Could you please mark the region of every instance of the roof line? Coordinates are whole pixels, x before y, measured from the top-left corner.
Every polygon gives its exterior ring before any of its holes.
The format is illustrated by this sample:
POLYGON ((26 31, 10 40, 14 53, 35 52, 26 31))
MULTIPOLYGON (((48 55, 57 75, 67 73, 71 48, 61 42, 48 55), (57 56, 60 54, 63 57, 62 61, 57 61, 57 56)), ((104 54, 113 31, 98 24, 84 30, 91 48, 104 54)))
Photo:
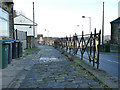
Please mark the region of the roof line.
MULTIPOLYGON (((13 24, 15 25, 19 25, 28 26, 32 26, 34 25, 32 24, 13 24)), ((33 26, 37 26, 37 24, 36 24, 33 26)))
MULTIPOLYGON (((21 15, 22 16, 31 21, 32 23, 33 21, 32 20, 21 14, 20 13, 17 17, 21 15)), ((35 24, 39 25, 36 23, 35 23, 35 24)), ((15 18, 16 18, 16 17, 15 16, 15 18)))
POLYGON ((113 22, 119 23, 117 22, 116 21, 120 20, 120 17, 118 17, 118 18, 110 22, 111 23, 115 23, 113 22))

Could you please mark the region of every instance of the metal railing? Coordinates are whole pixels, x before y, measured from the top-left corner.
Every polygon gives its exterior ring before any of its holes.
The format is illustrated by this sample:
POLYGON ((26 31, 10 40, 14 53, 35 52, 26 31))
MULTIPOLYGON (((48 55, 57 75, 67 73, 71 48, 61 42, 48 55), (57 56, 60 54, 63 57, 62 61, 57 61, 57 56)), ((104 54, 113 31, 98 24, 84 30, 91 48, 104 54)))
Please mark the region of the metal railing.
POLYGON ((95 29, 93 34, 91 31, 91 34, 86 34, 85 36, 83 31, 82 30, 82 35, 77 35, 76 33, 73 37, 69 36, 71 37, 60 38, 55 41, 54 40, 54 45, 59 48, 65 49, 66 51, 67 52, 73 55, 80 55, 82 60, 84 59, 84 54, 86 58, 87 57, 88 57, 89 62, 93 64, 93 66, 94 68, 96 63, 97 67, 96 65, 97 69, 99 68, 99 51, 100 43, 101 29, 98 34, 97 32, 96 34, 96 29, 95 29))

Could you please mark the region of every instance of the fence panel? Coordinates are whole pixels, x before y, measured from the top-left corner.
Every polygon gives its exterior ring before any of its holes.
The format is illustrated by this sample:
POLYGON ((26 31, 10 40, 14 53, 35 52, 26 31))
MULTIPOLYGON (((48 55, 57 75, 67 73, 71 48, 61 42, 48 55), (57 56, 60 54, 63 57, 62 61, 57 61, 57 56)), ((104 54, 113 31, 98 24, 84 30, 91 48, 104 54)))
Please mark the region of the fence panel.
POLYGON ((16 40, 21 40, 23 43, 23 49, 26 49, 27 47, 27 32, 21 31, 16 29, 15 32, 16 40))

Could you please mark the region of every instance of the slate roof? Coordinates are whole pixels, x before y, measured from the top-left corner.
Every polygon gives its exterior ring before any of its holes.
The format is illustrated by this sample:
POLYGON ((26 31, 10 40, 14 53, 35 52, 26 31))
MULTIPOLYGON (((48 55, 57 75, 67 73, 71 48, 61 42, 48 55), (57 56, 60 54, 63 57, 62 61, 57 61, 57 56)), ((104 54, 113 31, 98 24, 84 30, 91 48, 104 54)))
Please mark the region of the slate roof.
POLYGON ((120 23, 120 17, 116 19, 109 23, 120 23))

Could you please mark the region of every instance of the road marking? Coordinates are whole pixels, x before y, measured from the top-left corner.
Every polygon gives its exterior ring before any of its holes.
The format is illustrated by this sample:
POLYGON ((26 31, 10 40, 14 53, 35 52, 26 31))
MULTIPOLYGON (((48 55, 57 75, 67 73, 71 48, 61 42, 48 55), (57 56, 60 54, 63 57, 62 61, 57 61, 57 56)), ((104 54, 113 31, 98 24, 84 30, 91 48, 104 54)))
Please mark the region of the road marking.
POLYGON ((50 60, 57 60, 57 58, 46 58, 42 57, 44 58, 40 58, 40 60, 47 60, 45 61, 50 60))
POLYGON ((118 63, 120 62, 108 60, 106 61, 117 63, 118 63))
MULTIPOLYGON (((107 61, 115 63, 120 64, 120 62, 108 60, 109 59, 104 59, 102 60, 107 60, 107 61)), ((109 56, 113 56, 115 55, 106 55, 109 56)), ((82 56, 78 54, 77 54, 77 56, 82 56)), ((89 58, 84 58, 87 59, 89 60, 89 58)), ((119 55, 118 57, 120 57, 119 55)), ((101 55, 102 55, 102 54, 101 53, 101 55)), ((104 55, 105 55, 105 54, 104 53, 104 55)), ((115 57, 116 57, 117 56, 115 56, 115 57)), ((101 59, 101 58, 100 57, 100 59, 101 59)))
POLYGON ((109 56, 118 57, 119 59, 120 56, 115 55, 111 55, 100 53, 103 55, 109 56))

